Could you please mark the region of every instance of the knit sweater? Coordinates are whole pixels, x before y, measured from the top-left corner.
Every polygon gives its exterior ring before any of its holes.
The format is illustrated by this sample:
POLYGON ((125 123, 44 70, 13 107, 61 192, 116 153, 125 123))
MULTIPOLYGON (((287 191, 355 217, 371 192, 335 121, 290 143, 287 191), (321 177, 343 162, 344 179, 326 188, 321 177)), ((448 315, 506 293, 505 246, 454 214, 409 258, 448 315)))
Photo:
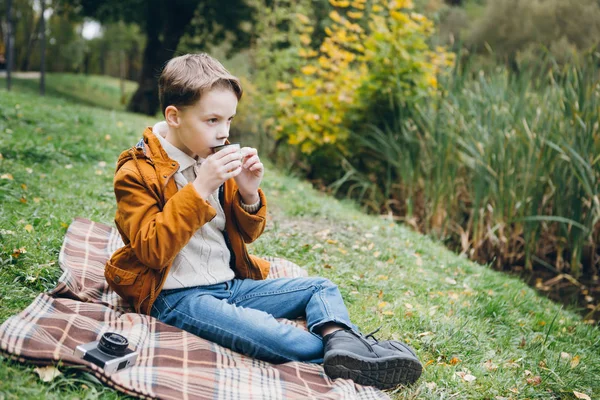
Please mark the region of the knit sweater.
MULTIPOLYGON (((217 190, 206 199, 217 212, 217 216, 197 230, 188 243, 178 254, 175 258, 164 285, 162 289, 171 289, 218 284, 233 279, 235 275, 230 266, 230 253, 227 247, 223 234, 225 227, 225 214, 219 201, 217 190)), ((196 176, 195 172, 204 160, 203 158, 194 159, 167 141, 164 137, 168 128, 165 121, 157 123, 152 130, 158 138, 163 148, 169 157, 179 163, 179 169, 174 176, 177 187, 180 191, 187 183, 193 182, 196 176)), ((242 203, 242 207, 249 213, 256 212, 260 207, 260 202, 252 205, 246 205, 242 203)))

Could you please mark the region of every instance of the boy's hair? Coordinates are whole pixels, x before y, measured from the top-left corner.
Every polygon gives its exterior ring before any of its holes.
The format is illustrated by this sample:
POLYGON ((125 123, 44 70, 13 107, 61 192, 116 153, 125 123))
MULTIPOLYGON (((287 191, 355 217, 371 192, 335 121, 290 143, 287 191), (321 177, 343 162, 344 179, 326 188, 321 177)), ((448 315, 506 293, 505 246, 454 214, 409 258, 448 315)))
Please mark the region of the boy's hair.
POLYGON ((173 58, 165 66, 159 78, 159 97, 161 109, 164 116, 166 107, 170 105, 177 107, 183 107, 195 104, 200 98, 202 94, 214 88, 231 89, 239 101, 243 92, 239 79, 229 73, 220 62, 205 53, 188 54, 173 58))

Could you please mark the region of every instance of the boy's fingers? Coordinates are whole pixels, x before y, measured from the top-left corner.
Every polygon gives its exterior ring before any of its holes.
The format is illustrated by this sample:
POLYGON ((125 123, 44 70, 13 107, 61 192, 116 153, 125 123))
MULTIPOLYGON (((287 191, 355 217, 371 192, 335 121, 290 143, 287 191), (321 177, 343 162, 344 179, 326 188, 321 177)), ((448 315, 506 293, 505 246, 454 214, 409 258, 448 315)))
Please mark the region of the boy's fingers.
POLYGON ((244 163, 244 167, 247 168, 251 167, 254 164, 260 161, 258 156, 256 155, 253 156, 245 161, 244 163))

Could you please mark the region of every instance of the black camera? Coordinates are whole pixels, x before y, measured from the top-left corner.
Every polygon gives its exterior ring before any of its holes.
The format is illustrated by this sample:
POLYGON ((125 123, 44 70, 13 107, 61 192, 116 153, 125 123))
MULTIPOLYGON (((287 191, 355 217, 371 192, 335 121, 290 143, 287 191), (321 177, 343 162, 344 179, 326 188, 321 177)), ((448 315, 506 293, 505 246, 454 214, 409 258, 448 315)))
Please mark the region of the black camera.
POLYGON ((128 367, 134 365, 137 359, 137 352, 133 351, 128 348, 129 343, 126 337, 113 332, 107 332, 102 335, 100 341, 96 341, 77 346, 74 352, 74 355, 84 360, 89 361, 99 366, 104 369, 106 373, 110 374, 128 367))

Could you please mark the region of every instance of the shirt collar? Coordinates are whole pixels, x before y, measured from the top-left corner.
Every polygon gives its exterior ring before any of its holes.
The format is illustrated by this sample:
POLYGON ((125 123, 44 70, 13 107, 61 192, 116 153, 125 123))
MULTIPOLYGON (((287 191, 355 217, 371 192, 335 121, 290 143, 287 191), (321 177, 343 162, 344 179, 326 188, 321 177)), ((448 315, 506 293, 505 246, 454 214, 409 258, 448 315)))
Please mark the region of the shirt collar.
POLYGON ((161 121, 154 125, 152 129, 153 133, 158 139, 161 145, 167 154, 169 158, 175 161, 179 164, 179 170, 183 171, 192 166, 196 164, 199 164, 204 160, 200 158, 197 160, 176 147, 164 138, 161 133, 165 134, 168 129, 167 123, 165 121, 161 121))

